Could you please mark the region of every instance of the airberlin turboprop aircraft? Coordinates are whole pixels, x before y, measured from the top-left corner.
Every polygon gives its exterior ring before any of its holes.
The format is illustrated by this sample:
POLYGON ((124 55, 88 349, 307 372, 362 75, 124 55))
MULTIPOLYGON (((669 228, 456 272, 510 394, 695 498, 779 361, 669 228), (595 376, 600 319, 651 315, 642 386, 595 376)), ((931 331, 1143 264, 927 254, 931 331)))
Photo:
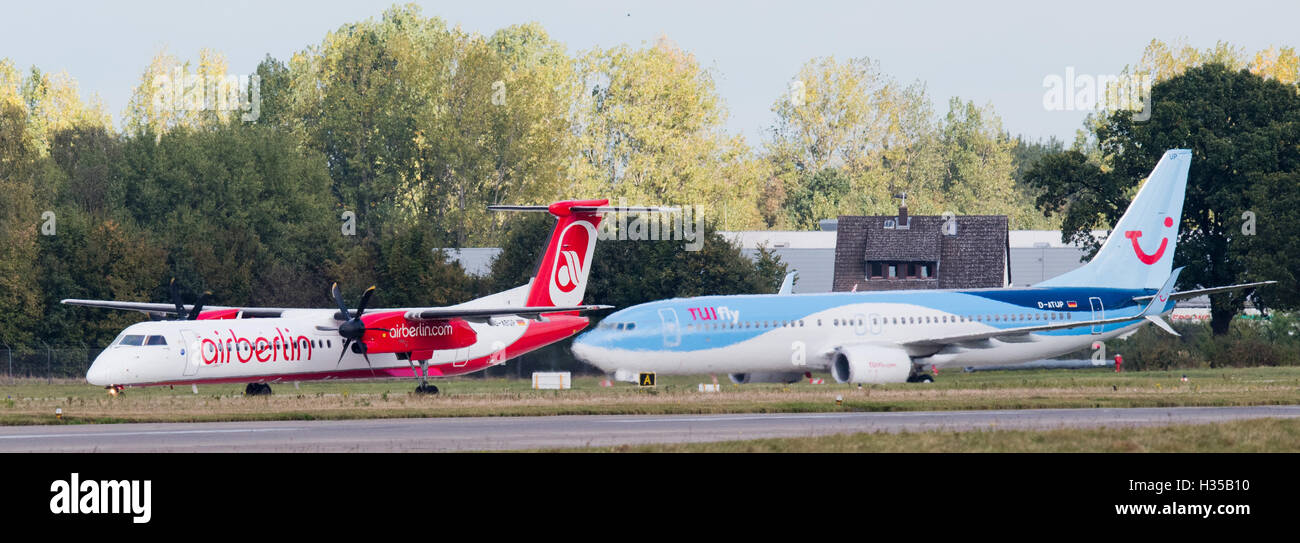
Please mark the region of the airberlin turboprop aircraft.
POLYGON ((1268 284, 1274 281, 1172 292, 1180 269, 1171 271, 1191 156, 1190 150, 1167 150, 1112 232, 1095 257, 1085 266, 1027 288, 892 291, 802 294, 750 295, 712 296, 667 300, 638 305, 615 312, 573 343, 574 355, 622 379, 641 371, 670 374, 730 373, 734 382, 792 382, 811 371, 829 371, 837 381, 850 383, 927 382, 934 379, 922 369, 1023 363, 1087 348, 1094 342, 1130 333, 1148 321, 1177 335, 1160 316, 1172 310, 1176 300, 1268 284))
POLYGON ((660 211, 656 208, 608 207, 608 200, 562 201, 547 206, 490 206, 497 211, 546 211, 558 218, 537 273, 529 284, 453 306, 367 309, 374 287, 365 291, 355 312, 347 308, 336 283, 331 292, 339 308, 203 307, 201 296, 192 307, 181 304, 173 286, 174 304, 66 299, 65 304, 134 311, 182 319, 141 322, 127 327, 88 369, 87 380, 115 392, 126 386, 246 382, 249 394, 270 393, 269 383, 306 380, 411 376, 419 378, 418 393, 438 393, 426 378, 452 376, 478 371, 571 336, 584 328, 589 320, 578 312, 608 308, 600 305, 581 305, 588 278, 601 213, 609 211, 660 211))

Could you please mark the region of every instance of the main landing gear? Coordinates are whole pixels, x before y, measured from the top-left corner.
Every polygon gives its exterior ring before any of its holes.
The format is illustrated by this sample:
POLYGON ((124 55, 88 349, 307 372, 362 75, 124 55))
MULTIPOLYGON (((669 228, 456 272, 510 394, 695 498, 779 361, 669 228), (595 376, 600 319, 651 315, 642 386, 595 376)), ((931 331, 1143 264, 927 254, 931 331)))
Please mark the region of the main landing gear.
POLYGON ((419 360, 420 367, 417 371, 415 367, 415 361, 410 361, 411 366, 413 371, 421 381, 414 391, 418 395, 435 395, 439 393, 439 389, 434 385, 427 382, 427 372, 429 360, 419 360))
POLYGON ((245 395, 248 396, 267 395, 271 395, 272 393, 271 387, 267 384, 261 383, 248 383, 246 386, 245 395))
POLYGON ((914 366, 913 370, 907 379, 907 383, 930 383, 934 382, 933 376, 914 366))

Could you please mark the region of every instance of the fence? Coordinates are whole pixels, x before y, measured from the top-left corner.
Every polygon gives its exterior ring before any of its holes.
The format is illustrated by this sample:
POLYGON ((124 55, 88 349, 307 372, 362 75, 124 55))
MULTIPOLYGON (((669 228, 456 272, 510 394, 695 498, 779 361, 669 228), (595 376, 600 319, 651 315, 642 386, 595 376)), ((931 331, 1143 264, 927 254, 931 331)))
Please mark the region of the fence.
POLYGON ((4 373, 7 381, 11 382, 15 379, 44 379, 51 381, 56 378, 84 378, 88 369, 96 356, 102 351, 104 347, 76 346, 24 345, 0 345, 0 368, 4 373))

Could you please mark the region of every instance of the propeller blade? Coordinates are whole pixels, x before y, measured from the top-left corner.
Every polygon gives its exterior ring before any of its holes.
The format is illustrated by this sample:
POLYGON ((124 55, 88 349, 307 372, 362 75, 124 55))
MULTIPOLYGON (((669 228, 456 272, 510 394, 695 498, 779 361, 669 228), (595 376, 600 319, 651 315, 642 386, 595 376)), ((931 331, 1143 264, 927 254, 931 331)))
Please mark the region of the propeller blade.
POLYGON ((363 350, 362 354, 371 372, 373 377, 375 376, 375 372, 373 366, 368 358, 368 354, 363 350))
POLYGON ((354 318, 360 318, 364 312, 373 293, 376 287, 372 285, 363 294, 356 314, 354 318))
POLYGON ((347 351, 351 340, 345 338, 343 342, 342 349, 340 356, 336 365, 336 369, 341 363, 342 358, 347 351))
POLYGON ((169 289, 172 299, 177 311, 176 318, 182 318, 186 313, 180 297, 179 290, 174 276, 169 283, 169 289))
POLYGON ((342 294, 337 282, 334 282, 332 289, 332 295, 343 317, 343 320, 350 320, 352 317, 342 297, 342 294))
POLYGON ((201 313, 204 303, 206 297, 212 294, 210 291, 205 291, 198 297, 187 319, 188 320, 197 320, 201 313))

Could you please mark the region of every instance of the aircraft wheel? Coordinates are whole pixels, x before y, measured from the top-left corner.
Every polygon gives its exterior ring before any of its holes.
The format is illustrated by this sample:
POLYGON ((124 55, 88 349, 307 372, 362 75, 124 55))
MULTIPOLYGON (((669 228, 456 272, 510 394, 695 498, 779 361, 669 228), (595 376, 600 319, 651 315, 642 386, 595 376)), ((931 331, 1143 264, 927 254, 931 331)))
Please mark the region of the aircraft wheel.
POLYGON ((272 394, 271 386, 261 383, 249 383, 246 385, 245 396, 268 395, 272 394))
POLYGON ((932 383, 934 380, 932 376, 928 374, 920 374, 915 378, 915 382, 922 383, 932 383))
POLYGON ((420 394, 435 395, 439 393, 438 388, 434 385, 426 383, 422 383, 417 386, 415 390, 416 394, 420 394))

